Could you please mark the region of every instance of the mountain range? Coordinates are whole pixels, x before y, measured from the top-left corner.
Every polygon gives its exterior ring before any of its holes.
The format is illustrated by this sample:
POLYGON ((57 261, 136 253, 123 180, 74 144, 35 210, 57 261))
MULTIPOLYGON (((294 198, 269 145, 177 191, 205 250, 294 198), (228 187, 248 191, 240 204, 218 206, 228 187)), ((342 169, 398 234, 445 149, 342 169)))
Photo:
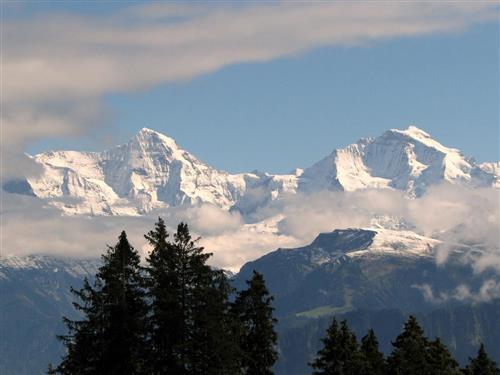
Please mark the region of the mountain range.
MULTIPOLYGON (((454 241, 461 237, 438 232, 424 236, 402 218, 378 217, 375 212, 371 226, 364 228, 332 228, 327 232, 317 234, 312 242, 296 248, 269 248, 266 254, 243 265, 232 279, 236 288, 242 288, 254 269, 263 273, 274 300, 278 321, 280 359, 275 368, 278 374, 308 374, 307 363, 318 349, 322 335, 332 315, 345 317, 360 336, 372 326, 380 336, 382 349, 387 353, 407 314, 418 313, 430 335, 440 335, 462 363, 475 352, 480 341, 485 341, 493 357, 500 362, 500 303, 495 289, 500 285, 500 277, 493 266, 479 272, 473 267, 472 258, 486 254, 485 259, 492 254, 485 241, 454 241), (446 247, 446 262, 437 262, 439 250, 446 247)), ((412 126, 404 130, 390 129, 377 138, 364 139, 332 153, 311 166, 285 175, 274 175, 259 171, 231 174, 211 167, 177 145, 175 140, 145 127, 127 143, 101 152, 52 151, 29 157, 40 166, 41 173, 23 180, 6 181, 3 186, 4 191, 37 197, 60 210, 61 215, 110 216, 136 216, 175 208, 211 204, 224 210, 240 212, 243 224, 255 238, 264 232, 280 233, 280 214, 253 221, 252 213, 270 206, 285 196, 333 191, 346 192, 374 189, 399 191, 412 201, 424 196, 431 187, 445 183, 473 190, 477 188, 500 189, 500 162, 478 163, 456 149, 443 146, 422 130, 412 126)), ((78 288, 85 276, 92 279, 100 263, 99 259, 33 255, 0 257, 0 333, 0 373, 5 374, 28 374, 43 373, 49 360, 57 364, 63 349, 54 335, 64 333, 61 316, 78 317, 72 306, 71 286, 78 288)), ((458 224, 452 231, 460 232, 463 228, 458 224)))
MULTIPOLYGON (((236 288, 242 288, 254 269, 262 273, 274 299, 275 315, 278 319, 279 359, 275 369, 277 374, 298 375, 311 373, 307 366, 320 346, 320 342, 333 314, 340 319, 347 319, 360 338, 371 327, 375 329, 383 351, 387 354, 391 349, 390 342, 396 337, 409 313, 418 315, 430 337, 441 336, 461 363, 466 363, 468 356, 474 355, 480 342, 486 342, 490 355, 500 362, 500 300, 492 298, 474 302, 459 299, 449 292, 466 285, 474 293, 491 280, 500 283, 500 276, 492 272, 476 273, 460 255, 465 250, 463 245, 454 248, 449 261, 442 265, 436 264, 434 251, 439 241, 417 235, 409 231, 348 229, 319 234, 309 245, 292 249, 278 249, 244 265, 231 279, 236 288), (430 300, 423 291, 426 284, 437 295, 443 300, 430 300)), ((84 277, 92 280, 100 263, 99 259, 77 259, 37 255, 0 259, 0 333, 0 373, 5 374, 43 374, 49 362, 58 363, 65 349, 55 336, 66 332, 61 317, 79 318, 73 307, 70 287, 80 288, 84 277)))
POLYGON ((411 197, 418 197, 425 193, 428 187, 445 182, 466 187, 500 187, 500 162, 477 163, 471 158, 465 156, 457 149, 445 147, 419 128, 411 126, 404 130, 390 129, 377 138, 365 138, 344 148, 338 149, 311 166, 304 169, 297 168, 292 174, 275 175, 257 171, 248 173, 232 174, 213 168, 182 148, 171 138, 144 127, 127 143, 102 152, 53 151, 31 156, 32 160, 40 166, 41 173, 25 180, 6 181, 3 188, 10 192, 33 195, 48 201, 66 214, 107 215, 138 215, 161 208, 209 203, 224 209, 236 209, 243 213, 248 213, 277 199, 285 193, 332 191, 351 191, 370 188, 383 188, 401 190, 411 197))

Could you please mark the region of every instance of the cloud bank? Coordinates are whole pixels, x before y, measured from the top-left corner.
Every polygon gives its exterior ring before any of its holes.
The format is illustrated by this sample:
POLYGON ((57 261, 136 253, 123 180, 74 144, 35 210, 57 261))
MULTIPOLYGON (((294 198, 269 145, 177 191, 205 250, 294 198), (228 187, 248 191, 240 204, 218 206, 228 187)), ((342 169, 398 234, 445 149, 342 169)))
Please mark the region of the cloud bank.
POLYGON ((84 15, 71 13, 36 13, 20 17, 7 8, 3 28, 3 91, 4 119, 2 147, 17 145, 21 148, 29 142, 43 138, 77 135, 94 130, 96 126, 106 124, 106 110, 102 104, 103 96, 110 93, 143 90, 162 83, 177 82, 215 71, 231 64, 264 62, 280 58, 299 55, 317 48, 332 46, 362 46, 389 39, 461 31, 476 24, 497 19, 497 5, 485 2, 472 3, 448 2, 396 2, 376 3, 364 1, 351 3, 297 2, 250 3, 246 4, 219 3, 215 5, 159 3, 116 8, 111 14, 84 15))
MULTIPOLYGON (((29 143, 40 139, 88 134, 109 125, 109 114, 101 99, 109 93, 143 90, 162 83, 179 82, 235 64, 263 62, 300 55, 314 49, 335 46, 350 47, 367 46, 384 40, 460 31, 497 18, 498 5, 486 2, 386 2, 382 4, 366 1, 348 3, 302 2, 254 3, 242 4, 220 3, 216 5, 158 3, 120 7, 105 15, 85 15, 69 13, 34 14, 12 17, 6 12, 3 26, 2 105, 3 112, 0 145, 2 151, 0 176, 18 178, 38 173, 23 150, 29 143)), ((486 251, 480 256, 474 255, 472 262, 478 272, 488 269, 500 269, 498 250, 498 196, 488 191, 461 191, 448 187, 439 187, 417 201, 408 200, 400 193, 389 191, 368 191, 349 193, 326 192, 305 196, 290 196, 259 212, 260 219, 282 218, 276 230, 271 226, 260 234, 239 215, 208 206, 154 213, 140 218, 108 217, 104 218, 64 217, 41 201, 29 197, 15 196, 2 192, 2 254, 49 253, 72 256, 94 256, 102 252, 106 243, 113 242, 120 230, 126 229, 137 248, 145 249, 142 236, 153 226, 156 214, 166 216, 170 226, 181 220, 189 222, 208 250, 214 252, 213 262, 222 267, 236 269, 243 263, 279 246, 296 246, 311 241, 317 233, 345 227, 370 226, 375 215, 404 218, 422 234, 446 236, 459 242, 480 243, 486 251)), ((439 261, 446 262, 450 249, 440 249, 439 261)))
POLYGON ((448 185, 432 187, 422 198, 408 199, 400 192, 388 190, 364 190, 352 192, 324 192, 308 195, 297 195, 289 196, 258 212, 258 222, 251 224, 237 212, 226 211, 207 204, 195 207, 168 209, 138 217, 103 217, 63 216, 56 210, 37 198, 4 193, 5 203, 2 211, 3 255, 22 255, 34 253, 46 253, 70 256, 97 256, 103 251, 105 244, 113 242, 121 230, 125 229, 134 245, 145 254, 148 250, 143 235, 152 228, 159 214, 165 218, 172 232, 178 222, 183 221, 189 224, 194 236, 201 236, 200 244, 215 255, 210 261, 216 266, 237 271, 243 264, 279 247, 297 247, 311 242, 319 233, 350 227, 376 227, 380 225, 398 228, 408 228, 420 234, 443 240, 443 245, 437 249, 437 262, 444 265, 451 253, 458 249, 468 249, 462 255, 463 261, 471 265, 476 273, 487 271, 500 273, 500 212, 498 192, 491 189, 468 190, 448 185))

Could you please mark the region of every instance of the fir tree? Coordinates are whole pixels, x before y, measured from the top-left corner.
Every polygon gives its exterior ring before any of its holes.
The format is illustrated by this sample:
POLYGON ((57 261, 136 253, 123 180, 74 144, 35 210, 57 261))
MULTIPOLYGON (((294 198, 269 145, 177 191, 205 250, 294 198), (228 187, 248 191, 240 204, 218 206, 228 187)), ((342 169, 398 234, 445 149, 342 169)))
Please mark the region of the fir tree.
POLYGON ((327 331, 327 337, 323 340, 324 348, 318 352, 317 359, 311 366, 316 370, 313 374, 336 374, 355 375, 360 374, 363 364, 361 355, 355 335, 350 329, 346 321, 341 321, 340 330, 334 317, 332 324, 327 331))
POLYGON ((427 363, 429 367, 429 373, 437 375, 457 375, 461 374, 457 363, 448 350, 445 345, 441 342, 440 338, 435 338, 437 339, 428 343, 427 356, 427 363))
POLYGON ((250 375, 261 375, 272 374, 272 367, 277 359, 276 345, 277 341, 277 335, 274 329, 277 320, 273 317, 274 308, 271 305, 273 297, 269 295, 263 276, 254 270, 252 278, 247 283, 249 288, 239 292, 234 304, 234 311, 242 326, 242 331, 240 337, 240 347, 243 353, 242 366, 244 373, 250 375))
POLYGON ((383 353, 379 352, 379 343, 373 329, 370 329, 367 334, 363 337, 361 341, 361 345, 360 349, 363 363, 360 375, 382 375, 386 374, 386 365, 383 353))
POLYGON ((481 343, 478 353, 476 358, 470 358, 469 363, 464 371, 465 374, 470 375, 500 375, 500 370, 495 362, 491 360, 487 354, 483 343, 481 343))
POLYGON ((181 309, 180 298, 181 285, 179 275, 179 255, 176 250, 167 240, 169 236, 163 219, 159 218, 154 229, 144 236, 152 247, 148 261, 147 276, 148 296, 151 302, 150 335, 149 371, 153 374, 172 373, 180 373, 182 368, 179 357, 182 334, 183 313, 181 309))
POLYGON ((404 327, 403 331, 392 344, 394 348, 391 354, 388 358, 388 372, 392 375, 419 375, 426 374, 428 370, 427 361, 427 340, 422 329, 414 316, 410 316, 404 327))
POLYGON ((312 373, 317 375, 328 374, 342 374, 342 362, 340 358, 340 354, 342 350, 340 342, 340 330, 337 321, 334 317, 326 333, 326 337, 322 339, 323 347, 322 349, 318 351, 316 358, 310 365, 316 370, 312 373))
POLYGON ((187 224, 182 223, 178 225, 173 241, 169 241, 164 221, 160 218, 156 224, 155 229, 146 235, 153 249, 148 259, 148 284, 152 310, 150 322, 152 348, 150 358, 150 373, 155 374, 171 373, 176 374, 237 374, 238 362, 236 356, 237 344, 235 336, 231 331, 234 321, 230 313, 229 300, 230 287, 223 273, 211 269, 206 263, 211 254, 203 252, 203 248, 196 246, 196 240, 192 239, 187 224))
POLYGON ((359 347, 354 332, 351 331, 345 319, 341 323, 339 339, 340 345, 342 349, 340 354, 340 358, 342 362, 343 374, 350 375, 358 375, 362 366, 362 358, 359 351, 359 347))
POLYGON ((236 375, 241 373, 241 352, 238 339, 240 326, 232 312, 229 297, 233 290, 226 276, 223 271, 213 271, 211 285, 199 290, 198 304, 193 311, 193 317, 195 328, 193 340, 195 346, 193 352, 196 372, 201 374, 228 375, 236 375))
POLYGON ((83 313, 84 317, 81 321, 65 320, 69 330, 69 334, 61 337, 67 349, 67 353, 56 371, 63 374, 139 374, 143 372, 144 342, 146 332, 145 323, 147 308, 144 298, 143 279, 141 273, 139 256, 129 243, 126 234, 122 232, 116 245, 108 248, 107 252, 102 256, 103 264, 99 269, 93 286, 85 279, 83 289, 78 291, 71 289, 82 302, 74 303, 75 307, 83 313))

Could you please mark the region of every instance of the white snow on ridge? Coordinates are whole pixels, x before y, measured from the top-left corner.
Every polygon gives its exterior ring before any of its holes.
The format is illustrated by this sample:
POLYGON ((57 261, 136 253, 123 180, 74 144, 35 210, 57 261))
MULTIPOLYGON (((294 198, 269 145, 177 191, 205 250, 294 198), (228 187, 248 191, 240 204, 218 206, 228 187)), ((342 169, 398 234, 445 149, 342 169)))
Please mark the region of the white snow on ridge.
POLYGON ((45 271, 50 270, 55 273, 58 272, 64 272, 72 277, 79 278, 90 275, 94 275, 97 271, 101 261, 98 258, 80 259, 58 257, 46 255, 29 255, 27 256, 8 256, 0 258, 0 278, 4 279, 8 277, 8 272, 15 270, 41 270, 45 271))
POLYGON ((347 253, 347 256, 352 257, 380 256, 387 255, 393 255, 407 257, 433 257, 437 247, 443 242, 438 240, 417 234, 411 231, 401 230, 394 230, 378 228, 365 228, 368 230, 372 230, 376 232, 371 245, 366 249, 347 253))
POLYGON ((299 192, 310 193, 324 190, 351 191, 368 188, 387 188, 400 190, 413 197, 422 195, 428 187, 444 182, 470 187, 500 187, 499 176, 500 162, 477 164, 471 159, 465 157, 456 149, 445 147, 418 128, 411 126, 405 130, 391 129, 377 138, 363 139, 342 149, 335 150, 327 157, 302 171, 298 169, 293 173, 285 175, 275 175, 259 172, 231 174, 211 167, 177 145, 175 140, 145 127, 128 143, 100 153, 67 151, 47 152, 35 156, 34 160, 42 166, 42 176, 29 178, 28 182, 36 196, 46 199, 67 214, 114 215, 139 215, 158 208, 205 203, 211 203, 223 209, 235 208, 246 214, 279 198, 284 194, 299 192))

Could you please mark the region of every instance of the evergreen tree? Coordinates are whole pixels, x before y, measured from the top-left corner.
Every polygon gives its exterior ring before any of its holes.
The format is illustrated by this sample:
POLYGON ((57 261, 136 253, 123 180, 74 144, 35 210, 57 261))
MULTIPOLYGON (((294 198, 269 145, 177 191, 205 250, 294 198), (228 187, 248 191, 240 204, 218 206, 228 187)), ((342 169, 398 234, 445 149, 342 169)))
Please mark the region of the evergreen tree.
POLYGON ((362 358, 355 335, 350 329, 346 320, 342 321, 339 330, 335 317, 327 332, 327 337, 322 340, 324 344, 324 348, 318 352, 316 360, 312 363, 312 367, 316 370, 313 374, 329 374, 356 375, 360 374, 363 366, 362 358))
POLYGON ((386 374, 386 365, 383 353, 379 352, 379 343, 374 331, 370 329, 367 334, 363 337, 361 341, 361 345, 360 349, 363 363, 360 375, 382 375, 386 374))
POLYGON ((169 236, 163 219, 159 218, 154 229, 144 236, 152 247, 148 261, 147 276, 148 296, 151 302, 151 314, 149 323, 150 335, 149 371, 153 374, 172 373, 181 373, 182 365, 179 360, 179 356, 182 334, 183 315, 180 302, 180 279, 178 275, 179 269, 179 255, 176 250, 167 240, 169 236))
POLYGON ((500 370, 495 362, 490 359, 485 350, 483 342, 481 344, 476 358, 470 358, 469 363, 464 371, 465 374, 470 375, 500 375, 500 370))
POLYGON ((414 316, 410 316, 404 327, 403 331, 392 344, 394 348, 391 354, 388 358, 388 372, 392 375, 418 375, 427 374, 428 370, 427 361, 427 342, 422 329, 414 316))
POLYGON ((144 343, 146 331, 145 322, 147 307, 144 297, 144 281, 141 274, 140 259, 137 253, 129 243, 125 232, 122 232, 116 245, 108 248, 107 252, 102 256, 103 264, 99 269, 93 286, 85 279, 83 289, 77 291, 72 289, 73 293, 83 302, 73 305, 84 314, 84 318, 80 321, 65 320, 69 330, 69 334, 61 337, 67 349, 67 353, 56 371, 63 374, 137 374, 143 373, 144 343))
POLYGON ((340 354, 342 350, 340 342, 340 330, 337 321, 334 317, 326 333, 326 337, 322 339, 323 347, 322 349, 318 351, 316 358, 310 365, 316 370, 312 373, 316 375, 329 374, 342 374, 342 362, 340 358, 340 354))
POLYGON ((239 347, 239 340, 240 326, 232 312, 229 297, 233 290, 226 276, 223 271, 212 271, 212 283, 204 289, 200 289, 199 302, 193 311, 194 324, 196 328, 193 339, 195 345, 194 352, 197 373, 204 374, 225 375, 236 375, 241 373, 241 357, 242 353, 239 347))
POLYGON ((182 223, 178 225, 173 241, 169 241, 164 221, 160 218, 156 224, 155 229, 147 234, 146 238, 153 248, 148 260, 148 285, 152 311, 150 321, 151 337, 150 374, 235 374, 238 367, 236 351, 238 346, 234 334, 230 331, 234 325, 228 300, 231 290, 223 272, 212 270, 206 263, 211 254, 203 252, 203 248, 196 246, 196 240, 192 239, 187 224, 182 223))
POLYGON ((358 375, 363 364, 361 355, 359 349, 355 334, 350 329, 345 319, 341 323, 339 339, 340 344, 341 348, 340 358, 342 362, 343 374, 350 375, 358 375))
POLYGON ((441 342, 440 338, 435 338, 437 339, 428 343, 427 356, 427 363, 429 367, 429 373, 437 375, 457 375, 461 374, 457 363, 448 350, 445 345, 441 342))
POLYGON ((272 374, 272 367, 277 359, 276 345, 277 343, 277 335, 274 329, 277 320, 273 317, 274 308, 271 305, 273 297, 269 295, 263 276, 254 270, 252 278, 247 283, 249 288, 239 292, 235 301, 233 309, 236 316, 242 325, 242 331, 240 335, 240 347, 243 353, 242 360, 242 367, 245 374, 252 375, 261 375, 272 374))

